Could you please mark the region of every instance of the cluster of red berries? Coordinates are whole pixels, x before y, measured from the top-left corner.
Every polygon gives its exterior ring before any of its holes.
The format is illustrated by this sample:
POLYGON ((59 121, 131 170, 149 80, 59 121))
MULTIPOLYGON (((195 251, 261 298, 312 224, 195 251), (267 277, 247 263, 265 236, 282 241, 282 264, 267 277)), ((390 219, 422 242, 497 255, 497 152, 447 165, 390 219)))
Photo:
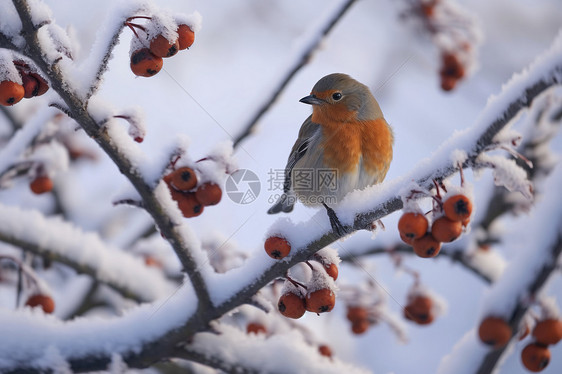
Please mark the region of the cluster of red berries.
POLYGON ((184 217, 188 218, 198 216, 203 212, 205 206, 210 206, 218 204, 222 197, 222 191, 217 183, 209 182, 198 184, 198 179, 195 170, 189 167, 181 167, 164 176, 163 179, 166 183, 170 191, 173 200, 177 202, 178 206, 184 217))
POLYGON ((15 60, 13 63, 20 75, 22 83, 15 82, 9 79, 2 80, 0 83, 0 104, 4 106, 11 106, 19 102, 24 98, 30 98, 43 95, 49 88, 48 81, 35 71, 26 63, 20 60, 15 60))
POLYGON ((414 252, 419 256, 424 258, 435 257, 439 252, 441 248, 441 244, 451 242, 457 239, 462 233, 464 228, 469 224, 472 211, 472 201, 464 194, 456 194, 449 197, 443 202, 439 195, 435 198, 436 203, 432 211, 433 215, 433 222, 429 231, 429 222, 425 214, 414 212, 407 212, 402 215, 398 223, 398 229, 402 240, 413 247, 414 252))
POLYGON ((372 322, 369 317, 369 313, 368 309, 364 306, 358 305, 348 305, 347 310, 346 317, 351 323, 351 329, 352 333, 357 334, 362 334, 366 332, 370 326, 372 322))
MULTIPOLYGON (((557 344, 562 338, 562 321, 558 319, 548 318, 538 322, 533 329, 532 334, 534 341, 525 346, 521 353, 522 364, 531 372, 541 372, 549 363, 551 356, 548 346, 557 344)), ((497 349, 505 346, 510 340, 512 336, 512 331, 508 323, 502 318, 493 316, 489 316, 482 321, 479 327, 478 333, 480 340, 484 343, 497 349)), ((520 341, 530 332, 526 326, 526 330, 520 337, 520 341)))
POLYGON ((152 36, 148 27, 131 22, 133 19, 142 18, 151 20, 151 17, 137 16, 128 18, 125 23, 134 33, 139 42, 139 47, 133 50, 130 57, 130 67, 133 73, 138 76, 150 77, 158 73, 163 68, 163 58, 167 58, 176 55, 178 51, 187 49, 193 44, 195 36, 191 27, 186 24, 179 24, 176 30, 177 38, 173 40, 169 39, 161 33, 152 36), (142 30, 146 37, 142 39, 135 29, 142 30))
MULTIPOLYGON (((329 312, 335 307, 335 293, 331 284, 337 279, 339 270, 336 263, 329 257, 322 256, 319 252, 310 257, 312 261, 306 261, 305 264, 309 266, 312 272, 311 280, 306 284, 293 280, 287 273, 284 290, 278 301, 278 309, 283 316, 290 318, 297 319, 303 316, 306 311, 319 314, 320 313, 329 312)), ((278 237, 270 237, 266 242, 266 250, 271 257, 278 259, 286 256, 276 255, 280 247, 284 254, 290 252, 290 246, 286 240, 278 237)))

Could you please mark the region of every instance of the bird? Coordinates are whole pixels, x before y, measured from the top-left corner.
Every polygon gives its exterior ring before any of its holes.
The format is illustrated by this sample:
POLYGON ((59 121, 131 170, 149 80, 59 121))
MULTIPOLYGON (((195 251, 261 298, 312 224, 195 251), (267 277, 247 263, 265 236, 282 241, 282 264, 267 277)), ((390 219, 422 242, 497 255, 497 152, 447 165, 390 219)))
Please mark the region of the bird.
POLYGON ((268 211, 269 214, 292 211, 297 200, 310 207, 322 206, 326 209, 333 231, 341 236, 348 232, 339 220, 332 206, 339 204, 349 192, 382 182, 388 172, 393 156, 394 135, 391 126, 387 122, 377 101, 368 87, 346 74, 334 73, 323 77, 313 87, 310 95, 303 97, 298 101, 312 106, 312 113, 301 126, 298 137, 291 150, 284 172, 283 193, 268 211))

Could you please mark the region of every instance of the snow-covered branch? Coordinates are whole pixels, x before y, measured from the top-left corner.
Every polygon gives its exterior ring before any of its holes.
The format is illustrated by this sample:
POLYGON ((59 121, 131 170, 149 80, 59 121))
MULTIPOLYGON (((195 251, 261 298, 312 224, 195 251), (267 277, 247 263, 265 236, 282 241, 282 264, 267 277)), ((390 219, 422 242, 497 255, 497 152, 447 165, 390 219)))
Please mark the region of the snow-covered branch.
POLYGON ((317 347, 311 345, 304 341, 301 335, 294 331, 287 331, 269 336, 262 334, 248 334, 235 327, 221 325, 218 332, 197 334, 191 344, 185 346, 183 352, 179 351, 178 356, 232 373, 255 374, 259 373, 270 374, 295 373, 335 373, 365 374, 369 372, 338 360, 329 357, 311 359, 315 356, 320 356, 317 347), (282 355, 273 353, 283 351, 282 355))
POLYGON ((341 0, 335 4, 332 8, 328 9, 323 17, 322 17, 311 27, 311 31, 306 33, 306 38, 287 59, 288 65, 284 68, 285 72, 272 87, 274 87, 269 95, 265 95, 261 103, 250 117, 244 129, 234 140, 234 147, 251 134, 261 118, 271 107, 291 80, 300 69, 310 62, 312 56, 324 38, 333 28, 351 7, 356 0, 341 0))
POLYGON ((467 334, 454 348, 450 355, 444 358, 441 364, 439 373, 488 373, 492 371, 506 352, 511 351, 512 346, 518 340, 517 333, 521 325, 522 320, 534 301, 538 300, 542 289, 559 265, 562 252, 562 210, 560 209, 558 188, 562 182, 562 169, 558 166, 545 187, 545 194, 536 208, 535 213, 539 216, 549 217, 554 224, 546 226, 540 221, 529 216, 514 227, 514 231, 523 228, 525 234, 519 237, 516 244, 510 244, 510 250, 518 249, 518 256, 508 265, 503 274, 484 297, 481 319, 490 316, 496 316, 507 321, 513 331, 511 343, 502 348, 496 349, 486 347, 479 341, 474 329, 467 334), (470 365, 466 365, 467 361, 460 357, 469 357, 470 365))
POLYGON ((144 208, 153 218, 160 231, 168 240, 177 254, 194 287, 202 307, 209 304, 209 297, 206 285, 201 275, 201 269, 204 268, 197 259, 202 257, 201 250, 194 245, 197 241, 190 239, 190 246, 186 235, 191 232, 173 218, 174 214, 170 214, 169 210, 178 211, 162 183, 157 188, 153 180, 147 181, 134 160, 139 151, 131 138, 119 139, 111 134, 107 122, 110 116, 106 108, 97 108, 95 116, 91 111, 91 102, 84 101, 78 93, 80 90, 73 86, 66 77, 64 69, 56 58, 52 63, 46 56, 46 52, 38 37, 38 30, 33 21, 30 6, 26 0, 12 0, 22 22, 22 34, 26 41, 24 52, 26 56, 33 60, 37 67, 49 77, 52 87, 59 95, 66 105, 73 118, 84 130, 90 137, 96 141, 118 167, 121 173, 127 177, 140 195, 144 202, 144 208))
POLYGON ((109 247, 95 233, 86 233, 71 224, 56 218, 47 218, 37 211, 25 211, 15 207, 0 205, 0 240, 36 254, 44 256, 67 265, 79 272, 91 275, 100 282, 106 284, 119 292, 124 296, 140 301, 152 301, 173 291, 174 285, 166 281, 165 277, 155 269, 147 267, 142 260, 118 249, 109 247))

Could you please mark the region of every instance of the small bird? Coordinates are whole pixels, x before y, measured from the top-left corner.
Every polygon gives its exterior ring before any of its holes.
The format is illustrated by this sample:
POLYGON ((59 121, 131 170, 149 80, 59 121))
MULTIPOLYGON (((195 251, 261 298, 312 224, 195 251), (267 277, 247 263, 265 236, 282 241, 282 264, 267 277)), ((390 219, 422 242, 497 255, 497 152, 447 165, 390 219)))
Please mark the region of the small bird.
POLYGON ((310 95, 302 98, 300 102, 312 105, 313 113, 302 124, 296 141, 289 156, 285 170, 284 192, 267 213, 291 212, 297 199, 307 206, 325 206, 333 231, 341 236, 347 232, 330 206, 336 205, 351 191, 382 182, 389 168, 393 155, 393 146, 394 138, 392 129, 385 119, 378 103, 370 91, 368 87, 345 74, 335 73, 321 78, 314 86, 310 95))

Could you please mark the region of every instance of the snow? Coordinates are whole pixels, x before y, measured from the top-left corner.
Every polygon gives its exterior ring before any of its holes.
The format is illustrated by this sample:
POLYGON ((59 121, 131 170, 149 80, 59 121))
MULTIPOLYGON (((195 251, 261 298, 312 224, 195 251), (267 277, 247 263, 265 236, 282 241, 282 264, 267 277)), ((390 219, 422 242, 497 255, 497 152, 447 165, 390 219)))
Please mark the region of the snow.
POLYGON ((7 81, 5 80, 11 81, 17 83, 21 85, 22 83, 22 79, 18 71, 13 63, 14 57, 11 51, 5 50, 0 50, 0 82, 7 81))
POLYGON ((301 335, 294 331, 282 334, 267 336, 259 334, 247 334, 234 327, 219 325, 218 333, 204 333, 196 335, 193 344, 187 349, 207 356, 223 360, 232 371, 236 373, 236 367, 243 363, 244 367, 248 367, 261 372, 282 372, 298 374, 317 373, 369 373, 369 371, 344 363, 336 358, 331 360, 325 357, 319 357, 318 349, 304 341, 301 335))
POLYGON ((0 209, 3 213, 0 217, 0 230, 5 237, 24 242, 30 243, 44 251, 54 253, 69 259, 81 266, 93 268, 97 278, 101 281, 118 285, 147 300, 152 300, 173 290, 173 286, 169 283, 156 271, 145 266, 140 258, 136 258, 117 249, 105 245, 96 233, 86 233, 70 224, 57 218, 46 218, 37 211, 24 211, 16 207, 0 205, 0 209), (29 226, 35 227, 33 231, 27 230, 29 226))

